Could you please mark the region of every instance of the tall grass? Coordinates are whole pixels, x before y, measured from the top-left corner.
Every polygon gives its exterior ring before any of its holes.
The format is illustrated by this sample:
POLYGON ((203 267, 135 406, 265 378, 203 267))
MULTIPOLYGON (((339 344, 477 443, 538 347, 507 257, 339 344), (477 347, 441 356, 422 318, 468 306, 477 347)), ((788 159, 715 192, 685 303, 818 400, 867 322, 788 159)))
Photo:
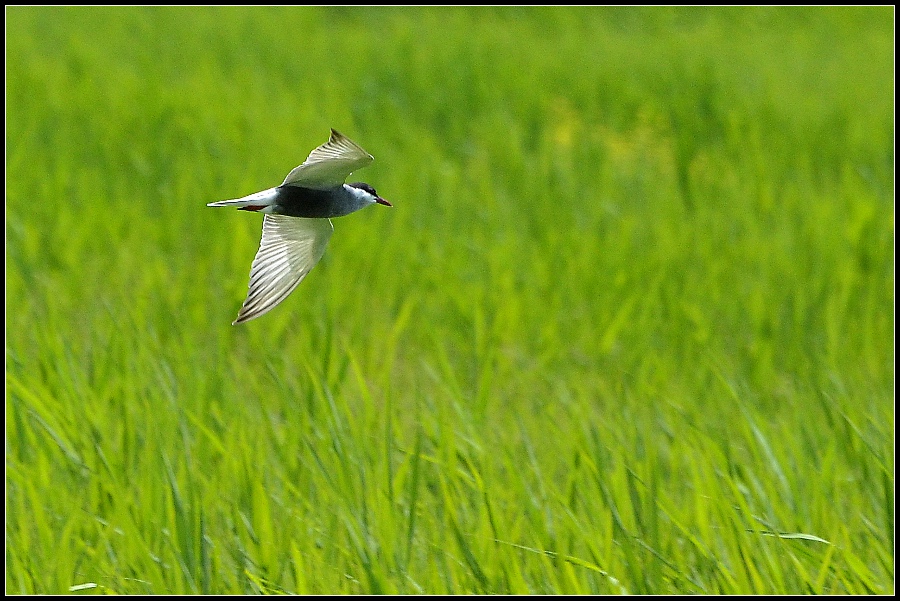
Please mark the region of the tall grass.
POLYGON ((21 8, 7 8, 7 593, 217 593, 893 593, 894 414, 893 11, 887 8, 675 9, 21 8), (205 203, 273 186, 327 136, 329 126, 348 134, 377 158, 360 176, 393 203, 338 220, 326 257, 289 299, 264 318, 233 328, 261 228, 255 215, 206 209, 205 203))

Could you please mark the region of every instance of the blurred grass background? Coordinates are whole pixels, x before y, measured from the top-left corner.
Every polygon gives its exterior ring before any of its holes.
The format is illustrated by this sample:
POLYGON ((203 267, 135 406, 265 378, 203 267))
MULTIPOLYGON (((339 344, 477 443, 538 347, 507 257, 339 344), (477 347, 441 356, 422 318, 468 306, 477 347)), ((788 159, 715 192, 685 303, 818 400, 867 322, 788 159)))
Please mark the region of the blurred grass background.
POLYGON ((894 12, 892 8, 653 8, 41 8, 7 7, 7 523, 7 593, 219 593, 893 593, 894 12), (328 135, 329 126, 344 132, 377 158, 357 175, 394 204, 335 220, 335 234, 320 265, 279 308, 246 326, 232 327, 259 239, 260 218, 204 205, 274 186, 328 135))

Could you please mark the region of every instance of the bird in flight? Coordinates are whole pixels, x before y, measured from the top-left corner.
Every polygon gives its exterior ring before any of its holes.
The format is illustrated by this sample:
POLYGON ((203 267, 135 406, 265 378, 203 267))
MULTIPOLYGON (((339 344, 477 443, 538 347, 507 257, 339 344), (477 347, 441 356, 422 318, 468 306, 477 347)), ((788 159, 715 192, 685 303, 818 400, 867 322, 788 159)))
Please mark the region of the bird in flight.
POLYGON ((254 319, 270 311, 291 293, 321 258, 333 232, 332 217, 344 216, 373 204, 392 205, 378 195, 371 185, 360 182, 345 184, 345 180, 353 172, 370 164, 375 158, 337 130, 332 129, 328 142, 314 149, 303 163, 291 171, 281 185, 240 198, 208 203, 212 207, 235 207, 241 210, 265 213, 260 248, 252 262, 248 294, 233 325, 254 319))

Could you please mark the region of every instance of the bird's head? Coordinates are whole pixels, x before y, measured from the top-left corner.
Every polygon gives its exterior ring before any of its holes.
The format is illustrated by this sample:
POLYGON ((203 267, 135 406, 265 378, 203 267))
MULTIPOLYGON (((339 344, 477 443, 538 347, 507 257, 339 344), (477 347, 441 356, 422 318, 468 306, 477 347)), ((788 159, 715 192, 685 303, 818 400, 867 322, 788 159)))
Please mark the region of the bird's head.
POLYGON ((348 183, 347 185, 362 192, 362 196, 371 203, 376 203, 391 207, 391 203, 380 197, 371 185, 362 182, 348 183))

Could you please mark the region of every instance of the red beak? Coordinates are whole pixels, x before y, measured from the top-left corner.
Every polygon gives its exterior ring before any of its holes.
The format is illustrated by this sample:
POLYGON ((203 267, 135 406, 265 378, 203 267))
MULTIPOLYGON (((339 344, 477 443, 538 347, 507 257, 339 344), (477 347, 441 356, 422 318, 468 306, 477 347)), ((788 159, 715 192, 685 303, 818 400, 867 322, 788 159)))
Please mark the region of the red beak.
POLYGON ((379 204, 386 205, 384 206, 392 207, 392 204, 380 197, 376 197, 376 202, 379 204))

